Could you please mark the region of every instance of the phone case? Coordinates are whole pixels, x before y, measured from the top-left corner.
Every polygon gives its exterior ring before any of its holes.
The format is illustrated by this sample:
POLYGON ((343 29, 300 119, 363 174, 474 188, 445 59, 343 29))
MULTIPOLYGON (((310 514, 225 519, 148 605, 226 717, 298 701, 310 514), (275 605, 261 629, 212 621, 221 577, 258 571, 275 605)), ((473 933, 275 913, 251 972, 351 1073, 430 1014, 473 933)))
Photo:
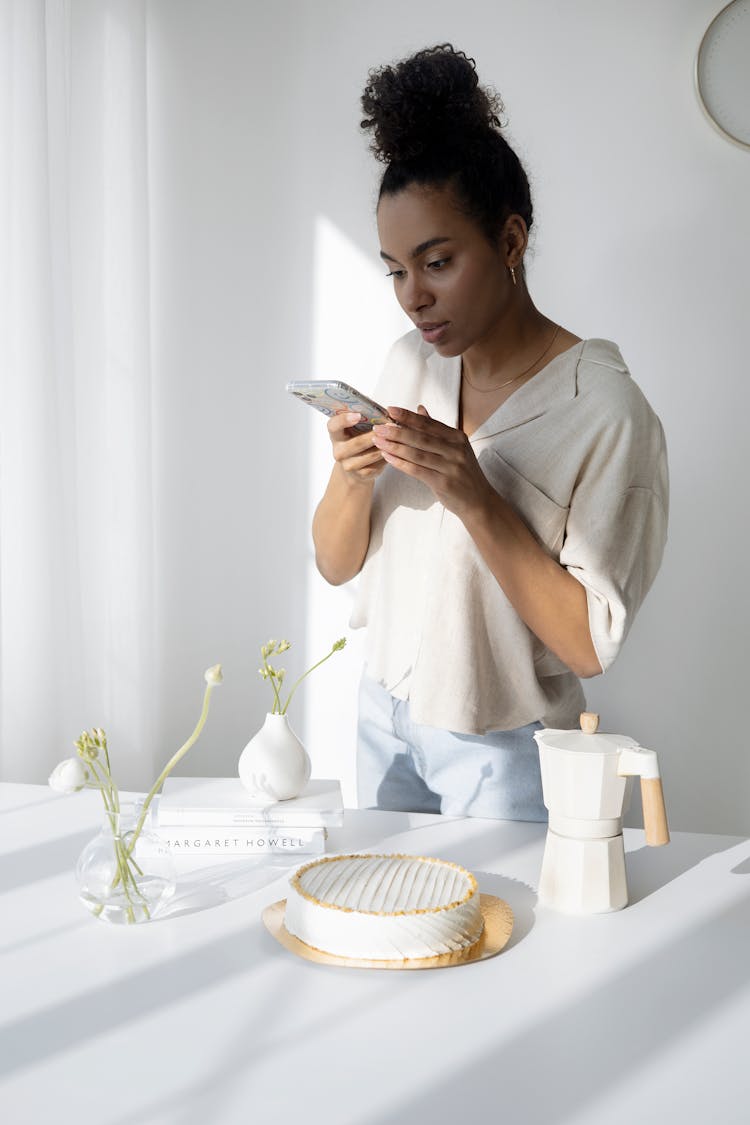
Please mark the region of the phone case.
POLYGON ((300 381, 287 383, 286 390, 329 417, 343 410, 350 410, 363 415, 363 420, 351 428, 359 433, 370 430, 373 425, 387 422, 389 417, 385 409, 346 383, 333 380, 322 380, 318 381, 300 381))

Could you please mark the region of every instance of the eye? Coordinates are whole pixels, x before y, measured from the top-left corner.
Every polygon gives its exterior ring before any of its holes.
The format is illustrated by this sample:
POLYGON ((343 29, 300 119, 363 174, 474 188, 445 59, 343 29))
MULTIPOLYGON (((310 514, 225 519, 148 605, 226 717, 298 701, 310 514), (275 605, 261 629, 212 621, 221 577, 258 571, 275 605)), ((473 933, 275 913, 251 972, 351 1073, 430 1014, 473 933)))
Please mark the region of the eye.
POLYGON ((402 269, 396 269, 388 272, 385 276, 388 278, 394 278, 398 280, 403 279, 406 275, 406 271, 402 269))
POLYGON ((450 258, 443 258, 441 259, 436 259, 427 263, 427 268, 437 271, 441 270, 442 268, 450 262, 450 258))

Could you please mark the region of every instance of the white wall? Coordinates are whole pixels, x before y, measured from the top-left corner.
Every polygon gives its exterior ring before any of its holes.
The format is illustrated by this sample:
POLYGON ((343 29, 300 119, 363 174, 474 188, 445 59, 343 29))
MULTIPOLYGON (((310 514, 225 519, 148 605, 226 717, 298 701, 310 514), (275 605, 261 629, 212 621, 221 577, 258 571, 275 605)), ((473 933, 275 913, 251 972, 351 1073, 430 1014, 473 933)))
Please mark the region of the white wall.
MULTIPOLYGON (((378 264, 373 215, 376 170, 358 130, 359 100, 367 69, 445 39, 476 56, 480 77, 502 92, 513 140, 531 175, 537 218, 528 275, 532 294, 543 311, 581 335, 615 339, 667 429, 672 475, 671 535, 664 565, 620 659, 606 677, 589 683, 589 705, 601 712, 603 728, 630 734, 659 751, 672 824, 676 829, 750 831, 748 756, 743 747, 748 530, 732 510, 747 511, 742 460, 750 405, 746 362, 750 154, 728 143, 706 123, 694 93, 692 71, 699 39, 723 0, 574 0, 411 1, 303 0, 152 0, 149 11, 155 374, 160 388, 156 417, 169 441, 160 471, 159 556, 165 560, 158 619, 170 685, 163 702, 163 730, 168 746, 181 734, 171 718, 191 669, 222 660, 228 681, 189 772, 232 772, 241 745, 260 723, 266 700, 256 672, 255 647, 269 635, 288 635, 312 661, 346 630, 350 590, 329 591, 311 568, 308 525, 311 504, 328 469, 322 421, 284 395, 286 379, 329 372, 370 387, 386 348, 403 323, 378 264)), ((294 713, 320 776, 339 774, 353 799, 355 691, 361 648, 358 638, 311 680, 294 713)))

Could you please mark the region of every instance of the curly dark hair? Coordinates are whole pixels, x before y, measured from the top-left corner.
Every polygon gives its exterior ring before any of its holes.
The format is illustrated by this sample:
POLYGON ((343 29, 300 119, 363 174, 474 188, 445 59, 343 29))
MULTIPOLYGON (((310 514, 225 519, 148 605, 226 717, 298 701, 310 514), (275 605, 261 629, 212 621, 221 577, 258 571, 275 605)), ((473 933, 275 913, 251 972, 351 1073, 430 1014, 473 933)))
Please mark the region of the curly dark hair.
POLYGON ((370 71, 361 102, 365 116, 360 124, 363 130, 372 132, 371 150, 386 167, 381 183, 379 197, 394 194, 413 183, 437 187, 452 186, 461 209, 478 224, 488 238, 495 242, 509 214, 519 214, 530 229, 534 217, 528 178, 515 152, 501 133, 502 102, 494 90, 480 86, 474 60, 448 43, 418 51, 400 62, 370 71))

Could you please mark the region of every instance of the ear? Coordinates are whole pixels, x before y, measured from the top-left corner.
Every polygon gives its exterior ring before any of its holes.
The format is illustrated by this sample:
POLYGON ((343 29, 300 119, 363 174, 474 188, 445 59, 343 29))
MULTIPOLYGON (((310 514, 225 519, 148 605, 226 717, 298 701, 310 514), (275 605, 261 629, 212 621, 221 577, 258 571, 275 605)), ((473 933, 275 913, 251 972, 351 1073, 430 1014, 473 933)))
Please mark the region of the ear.
POLYGON ((528 243, 528 229, 525 221, 519 214, 511 213, 505 222, 501 235, 501 251, 507 267, 516 269, 521 265, 528 243))

